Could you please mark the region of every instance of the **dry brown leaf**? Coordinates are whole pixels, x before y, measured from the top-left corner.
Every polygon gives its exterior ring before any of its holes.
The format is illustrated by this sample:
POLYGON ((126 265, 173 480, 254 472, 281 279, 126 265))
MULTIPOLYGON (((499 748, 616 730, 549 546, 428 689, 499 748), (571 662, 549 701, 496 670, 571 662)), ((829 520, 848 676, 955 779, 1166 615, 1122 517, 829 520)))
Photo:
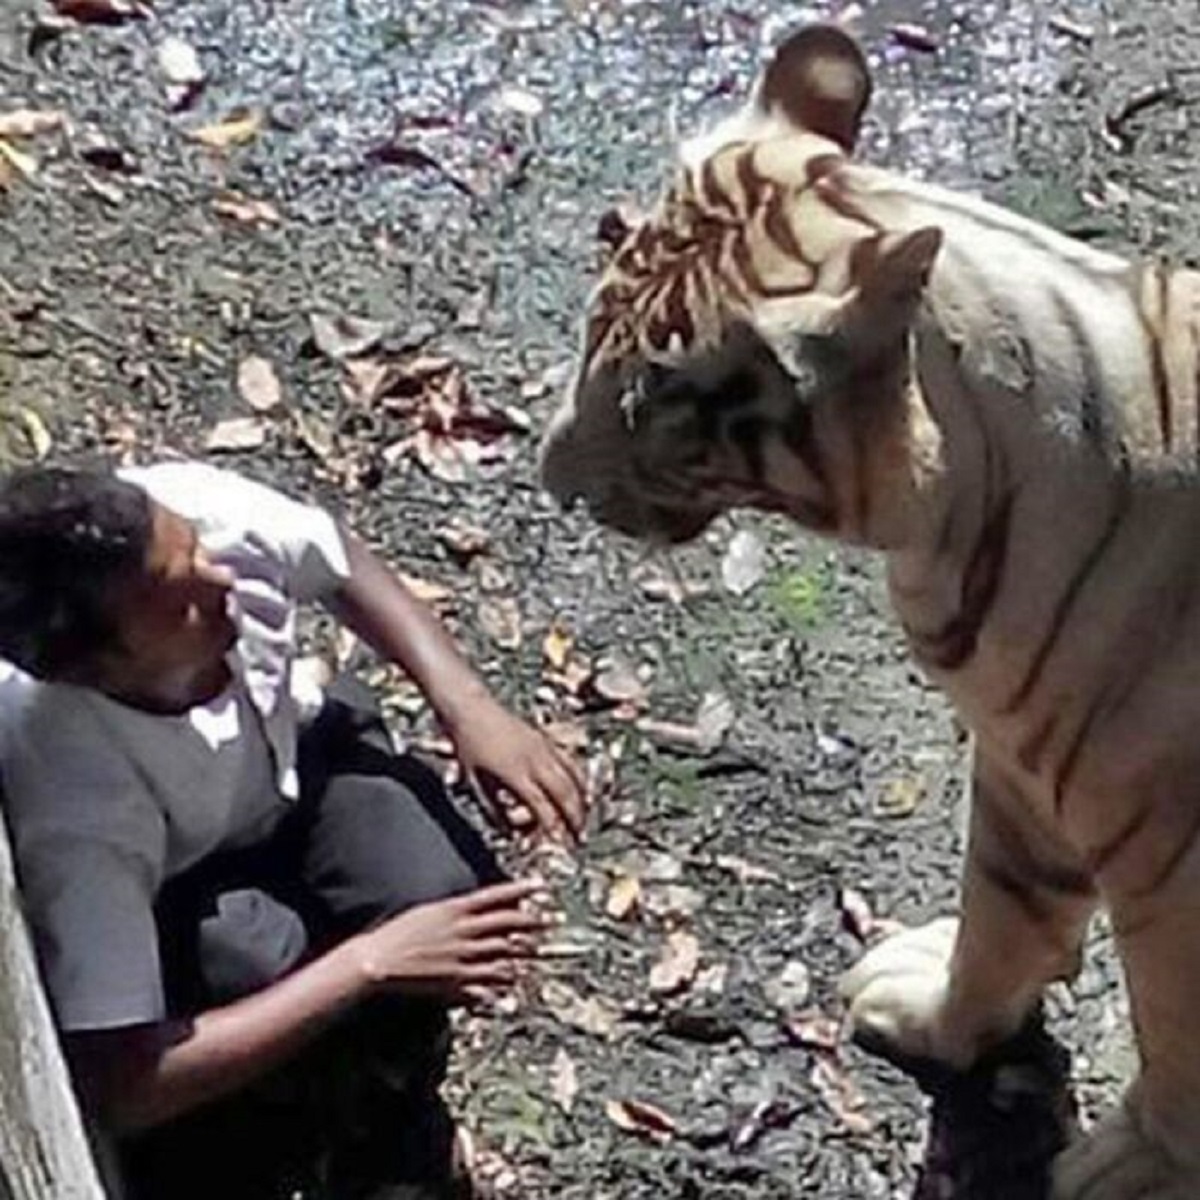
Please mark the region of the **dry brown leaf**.
POLYGON ((321 314, 315 314, 310 317, 310 324, 313 340, 318 350, 330 359, 337 361, 364 354, 375 347, 390 331, 391 326, 384 322, 342 315, 332 317, 321 314))
POLYGON ((255 412, 264 413, 278 406, 282 400, 282 388, 272 363, 262 356, 249 356, 238 365, 237 386, 242 397, 255 412))
POLYGON ((250 110, 239 110, 227 116, 217 123, 189 131, 186 136, 210 149, 218 151, 223 151, 231 147, 247 143, 256 137, 261 127, 262 119, 258 112, 250 110))
POLYGON ((829 1053, 836 1053, 840 1045, 841 1031, 839 1022, 816 1009, 808 1009, 788 1016, 783 1023, 784 1030, 788 1037, 794 1044, 803 1048, 823 1051, 829 1053))
POLYGON ((157 57, 160 71, 168 83, 184 89, 194 89, 204 82, 205 74, 196 51, 189 43, 178 37, 169 36, 158 46, 157 57))
POLYGON ((511 597, 486 597, 480 603, 478 609, 478 618, 480 626, 492 641, 502 648, 509 650, 519 649, 522 641, 521 616, 516 600, 511 597))
POLYGON ((557 619, 551 625, 542 643, 543 657, 552 669, 560 672, 565 668, 573 646, 573 637, 563 622, 557 619))
POLYGON ((27 438, 34 453, 35 458, 40 461, 48 455, 52 447, 52 437, 42 417, 34 410, 30 408, 20 408, 20 416, 27 438))
POLYGON ((557 980, 547 980, 541 987, 541 999, 547 1010, 561 1023, 593 1036, 607 1039, 612 1036, 621 1017, 620 1011, 611 1001, 599 996, 584 998, 571 987, 557 980))
POLYGON ((462 565, 485 552, 490 548, 490 536, 485 530, 462 522, 453 521, 448 525, 437 530, 435 536, 462 565))
POLYGON ((925 794, 925 783, 920 777, 902 777, 891 780, 879 798, 877 808, 882 816, 899 819, 911 815, 920 804, 925 794))
POLYGON ((443 604, 453 599, 454 595, 453 591, 447 586, 412 575, 399 573, 399 577, 403 583, 413 595, 423 602, 433 606, 443 604))
POLYGON ((612 882, 605 903, 605 912, 612 920, 623 921, 635 912, 640 902, 642 893, 641 882, 637 876, 629 874, 618 874, 612 882))
POLYGON ((145 19, 152 15, 152 6, 139 0, 51 0, 55 11, 59 15, 82 23, 107 24, 119 24, 132 19, 145 19))
POLYGON ((743 885, 753 882, 781 882, 781 876, 773 870, 739 857, 731 855, 718 855, 714 860, 717 867, 733 874, 739 883, 743 885))
POLYGON ((649 985, 651 992, 661 996, 674 995, 686 989, 694 980, 699 969, 700 946, 697 938, 689 932, 677 929, 669 934, 660 959, 650 971, 649 985))
POLYGON ((761 539, 750 530, 739 530, 732 538, 721 562, 721 577, 726 590, 737 596, 745 595, 762 579, 766 571, 766 549, 761 539))
POLYGON ((261 447, 266 441, 267 427, 259 417, 237 417, 218 422, 210 431, 205 441, 205 448, 212 453, 253 450, 261 447))
POLYGON ((21 139, 33 137, 59 129, 63 125, 65 118, 60 110, 42 110, 18 109, 5 113, 0 113, 0 138, 9 139, 21 139))
POLYGON ((600 663, 592 681, 592 690, 600 699, 613 704, 641 705, 646 701, 647 689, 631 664, 621 656, 613 656, 600 663))
POLYGON ((815 1089, 829 1108, 851 1133, 862 1135, 870 1133, 874 1126, 874 1122, 866 1110, 866 1100, 855 1084, 832 1054, 819 1053, 813 1065, 811 1077, 815 1089))
POLYGON ((550 1070, 550 1085, 552 1099, 563 1112, 568 1114, 572 1112, 579 1089, 578 1074, 575 1062, 565 1050, 561 1048, 557 1051, 550 1070))
POLYGON ((256 199, 228 189, 218 194, 213 198, 212 205, 214 212, 227 219, 250 225, 278 224, 282 218, 276 206, 268 200, 256 199))
POLYGON ((36 175, 38 168, 37 160, 32 156, 18 150, 7 141, 0 139, 0 166, 7 166, 12 168, 14 172, 28 179, 32 178, 36 175))
POLYGON ((653 1105, 633 1099, 607 1100, 604 1111, 611 1122, 623 1130, 643 1136, 660 1144, 670 1141, 680 1131, 676 1120, 663 1110, 653 1105))
POLYGON ((839 907, 845 927, 854 936, 864 943, 898 932, 904 926, 899 922, 885 918, 878 918, 874 913, 866 897, 855 888, 843 888, 839 893, 839 907))
POLYGON ((939 48, 939 41, 936 36, 920 25, 913 23, 896 23, 889 27, 889 32, 894 40, 901 46, 924 53, 936 53, 939 48))
POLYGON ((321 462, 327 462, 336 454, 337 442, 334 432, 322 418, 297 410, 292 413, 298 435, 303 445, 321 462))
POLYGON ((785 965, 779 974, 764 984, 764 994, 774 1008, 786 1012, 801 1008, 807 1003, 811 992, 811 975, 805 964, 793 959, 785 965))

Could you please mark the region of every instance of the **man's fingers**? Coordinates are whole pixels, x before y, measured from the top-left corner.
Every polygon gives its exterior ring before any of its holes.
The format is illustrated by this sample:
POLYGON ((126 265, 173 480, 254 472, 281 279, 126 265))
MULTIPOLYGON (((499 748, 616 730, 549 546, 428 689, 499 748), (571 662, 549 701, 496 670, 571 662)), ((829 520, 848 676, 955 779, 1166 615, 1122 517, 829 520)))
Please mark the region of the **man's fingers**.
POLYGON ((525 900, 548 893, 544 880, 534 878, 530 878, 491 885, 463 895, 458 902, 461 908, 467 913, 482 913, 507 908, 512 908, 525 900))
POLYGON ((464 960, 474 962, 499 961, 512 961, 533 958, 537 951, 537 939, 524 934, 513 933, 507 936, 476 939, 464 944, 460 953, 464 960))
POLYGON ((541 765, 540 787, 548 802, 553 805, 561 821, 565 823, 576 841, 583 832, 587 815, 585 789, 582 779, 574 773, 573 764, 569 770, 566 761, 557 753, 541 765))
POLYGON ((506 911, 502 910, 478 915, 470 919, 463 928, 463 935, 471 940, 486 940, 497 937, 506 937, 511 934, 534 935, 543 933, 554 927, 558 922, 556 918, 546 913, 524 910, 506 911))

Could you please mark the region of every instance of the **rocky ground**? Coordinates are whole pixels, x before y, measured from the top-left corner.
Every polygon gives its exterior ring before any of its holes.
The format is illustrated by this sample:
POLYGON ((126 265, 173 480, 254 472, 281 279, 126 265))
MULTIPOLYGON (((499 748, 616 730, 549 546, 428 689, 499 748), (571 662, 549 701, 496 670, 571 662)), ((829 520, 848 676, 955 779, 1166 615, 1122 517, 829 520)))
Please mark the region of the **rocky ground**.
MULTIPOLYGON (((579 863, 549 860, 569 920, 541 977, 496 1018, 464 1020, 452 1092, 494 1186, 513 1195, 581 1200, 676 1197, 912 1197, 930 1128, 926 1100, 905 1076, 830 1042, 838 974, 881 920, 917 921, 952 908, 960 843, 964 741, 945 706, 907 663, 871 561, 798 537, 781 523, 738 516, 668 562, 656 560, 550 508, 533 483, 533 435, 568 379, 578 316, 596 260, 595 222, 612 204, 652 198, 678 136, 717 115, 747 86, 764 45, 829 5, 573 1, 491 3, 378 0, 159 0, 57 0, 0 3, 0 447, 7 458, 199 454, 331 504, 425 586, 499 690, 587 757, 607 796, 579 863)), ((1197 31, 1192 3, 883 0, 854 7, 879 80, 865 154, 899 169, 988 194, 1084 238, 1187 258, 1196 241, 1197 31)), ((1074 1079, 1085 1120, 1116 1094, 1130 1062, 1116 975, 1102 929, 1081 981, 1051 999, 1050 1027, 1074 1053, 1074 1079)), ((376 673, 400 732, 436 749, 436 731, 403 681, 376 673)), ((970 1145, 991 1164, 1038 1139, 983 1122, 970 1145)), ((1037 1171, 1010 1185, 985 1166, 984 1180, 936 1195, 1038 1196, 1037 1171)), ((953 1133, 978 1096, 958 1094, 938 1106, 939 1131, 953 1133)))

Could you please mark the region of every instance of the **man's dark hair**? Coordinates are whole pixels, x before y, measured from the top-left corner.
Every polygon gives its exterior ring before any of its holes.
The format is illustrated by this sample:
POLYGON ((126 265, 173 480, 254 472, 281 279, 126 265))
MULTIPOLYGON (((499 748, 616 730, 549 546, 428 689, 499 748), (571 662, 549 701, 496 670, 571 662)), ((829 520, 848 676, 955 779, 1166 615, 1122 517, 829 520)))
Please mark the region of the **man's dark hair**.
POLYGON ((40 467, 19 469, 0 482, 0 655, 39 678, 59 678, 113 642, 115 630, 111 607, 112 584, 144 565, 152 533, 152 511, 144 491, 104 470, 40 467))

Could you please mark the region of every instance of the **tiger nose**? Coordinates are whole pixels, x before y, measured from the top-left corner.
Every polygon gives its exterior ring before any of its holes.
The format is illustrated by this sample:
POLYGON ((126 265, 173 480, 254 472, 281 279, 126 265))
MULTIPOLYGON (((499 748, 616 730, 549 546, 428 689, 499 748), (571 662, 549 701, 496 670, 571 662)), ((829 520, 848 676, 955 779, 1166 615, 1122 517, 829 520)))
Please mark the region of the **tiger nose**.
POLYGON ((574 441, 574 424, 569 413, 562 410, 553 418, 543 435, 538 453, 538 475, 540 484, 560 505, 567 507, 583 495, 579 468, 574 441))

